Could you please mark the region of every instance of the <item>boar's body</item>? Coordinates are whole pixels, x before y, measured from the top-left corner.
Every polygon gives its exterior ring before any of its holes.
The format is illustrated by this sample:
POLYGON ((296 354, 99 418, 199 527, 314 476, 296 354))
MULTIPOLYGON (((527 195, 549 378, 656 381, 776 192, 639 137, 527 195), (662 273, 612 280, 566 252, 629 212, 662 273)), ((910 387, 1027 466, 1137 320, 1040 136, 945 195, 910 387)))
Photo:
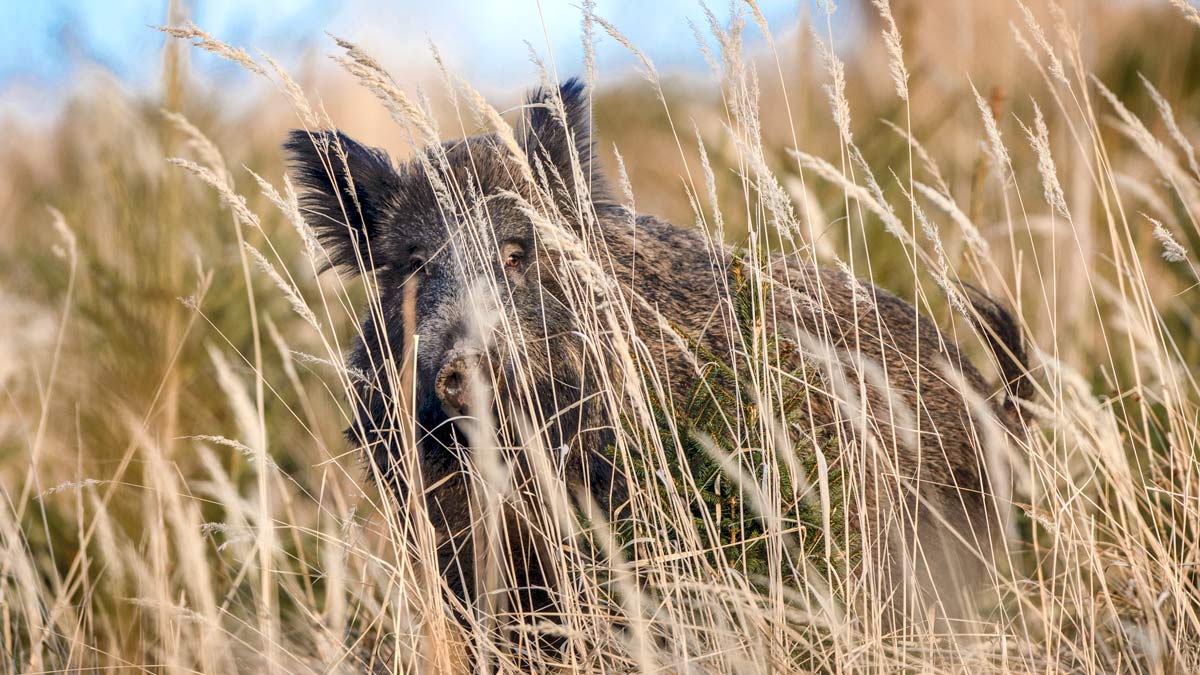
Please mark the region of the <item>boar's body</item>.
MULTIPOLYGON (((807 398, 793 424, 816 443, 834 439, 839 461, 867 463, 849 474, 857 479, 847 514, 881 570, 884 586, 915 588, 919 594, 903 601, 919 613, 932 602, 951 615, 964 615, 966 598, 984 584, 998 530, 999 512, 993 500, 986 466, 1003 458, 1003 447, 985 447, 987 441, 1003 446, 1006 434, 1020 435, 1020 424, 1010 399, 990 385, 935 324, 895 295, 841 272, 809 265, 778 255, 769 262, 768 300, 764 314, 765 329, 798 347, 777 366, 788 373, 808 369, 807 398)), ((636 217, 636 225, 618 210, 601 220, 605 249, 611 254, 617 283, 657 310, 668 324, 700 345, 698 350, 682 349, 680 341, 664 336, 663 322, 649 310, 633 310, 638 335, 670 383, 674 407, 680 412, 695 404, 698 374, 697 351, 732 363, 749 351, 732 319, 734 250, 710 243, 703 234, 648 216, 636 217)), ((977 293, 972 299, 1007 380, 1018 383, 1022 349, 1018 331, 1005 311, 977 293)))
MULTIPOLYGON (((485 367, 497 387, 513 379, 515 368, 537 380, 521 394, 506 386, 497 403, 517 407, 533 401, 532 418, 546 422, 534 447, 555 453, 565 447, 567 483, 587 489, 611 515, 625 503, 623 475, 604 456, 619 423, 599 401, 604 386, 624 386, 613 366, 584 356, 574 313, 566 301, 556 253, 541 244, 527 208, 512 203, 532 174, 551 197, 629 303, 635 336, 670 387, 671 403, 681 411, 699 383, 698 352, 733 361, 744 348, 731 317, 733 251, 695 231, 630 213, 610 199, 595 166, 585 92, 572 80, 555 94, 535 93, 522 137, 533 172, 523 173, 511 163, 511 146, 488 134, 444 145, 433 162, 396 168, 385 155, 333 132, 294 132, 287 145, 304 202, 334 266, 376 272, 380 301, 368 312, 349 359, 356 378, 356 417, 349 433, 373 458, 372 464, 403 501, 419 489, 438 537, 439 566, 450 587, 465 599, 475 595, 478 556, 472 534, 482 513, 472 499, 471 453, 461 428, 467 367, 485 367), (478 334, 498 331, 493 320, 481 331, 468 330, 481 306, 471 300, 480 284, 500 290, 489 310, 515 328, 522 352, 497 347, 478 334), (459 218, 482 202, 487 207, 483 257, 463 254, 464 231, 459 218), (415 400, 398 394, 396 384, 406 340, 421 336, 414 368, 415 400), (415 462, 397 432, 406 404, 416 411, 415 462), (697 345, 668 335, 666 325, 697 345)), ((990 427, 1017 431, 1010 406, 983 402, 994 392, 953 343, 907 302, 847 275, 776 256, 768 264, 766 329, 798 346, 779 368, 814 367, 814 376, 798 427, 814 436, 838 440, 840 462, 863 462, 854 513, 865 542, 894 576, 923 565, 917 584, 930 593, 944 574, 955 573, 969 586, 980 571, 967 563, 986 560, 994 529, 984 445, 990 427), (906 551, 919 541, 921 565, 906 551)), ((538 509, 509 504, 503 520, 516 591, 525 607, 549 606, 552 594, 537 558, 548 553, 536 535, 538 509)), ((1023 347, 1010 316, 981 296, 974 301, 1007 381, 1018 380, 1023 347)), ((518 476, 524 463, 519 453, 511 461, 518 476)))

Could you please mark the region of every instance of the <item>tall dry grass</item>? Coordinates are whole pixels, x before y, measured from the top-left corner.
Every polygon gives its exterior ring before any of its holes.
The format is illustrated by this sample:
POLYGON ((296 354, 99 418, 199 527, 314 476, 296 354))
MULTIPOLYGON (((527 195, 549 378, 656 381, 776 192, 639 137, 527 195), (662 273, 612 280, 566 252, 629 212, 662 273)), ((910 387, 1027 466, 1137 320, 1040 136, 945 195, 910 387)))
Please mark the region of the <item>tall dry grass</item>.
MULTIPOLYGON (((441 590, 427 515, 373 483, 340 432, 351 419, 354 373, 342 360, 362 312, 382 312, 375 283, 317 274, 325 259, 279 162, 282 129, 352 125, 266 57, 230 47, 171 16, 162 101, 136 99, 104 86, 69 106, 52 132, 3 151, 0 376, 6 400, 0 419, 0 639, 8 672, 102 669, 197 672, 430 672, 463 668, 628 671, 1194 672, 1200 665, 1200 540, 1196 315, 1198 185, 1194 15, 1184 4, 962 8, 970 3, 871 2, 878 31, 839 51, 830 17, 820 13, 751 56, 742 45, 766 24, 752 3, 738 6, 738 19, 696 29, 714 71, 707 86, 663 76, 611 24, 589 14, 585 34, 616 40, 638 54, 646 79, 598 89, 594 114, 622 200, 755 251, 771 250, 845 269, 908 298, 987 364, 962 302, 962 281, 980 285, 1017 310, 1034 347, 1035 395, 1021 405, 1031 436, 993 447, 1007 538, 989 579, 994 591, 965 626, 916 621, 899 628, 884 620, 876 577, 853 573, 853 523, 838 522, 863 473, 851 462, 833 466, 771 404, 787 387, 765 335, 741 377, 763 415, 731 408, 705 451, 725 490, 715 511, 697 507, 708 490, 679 468, 687 431, 656 408, 662 379, 636 377, 639 345, 626 339, 631 303, 606 281, 603 255, 540 204, 528 204, 544 244, 564 259, 575 320, 615 376, 604 403, 625 428, 614 451, 637 471, 633 525, 579 518, 548 448, 521 447, 534 476, 528 514, 559 547, 549 566, 561 596, 557 622, 514 623, 501 606, 461 607, 441 590), (236 119, 188 84, 181 51, 188 41, 241 64, 267 85, 253 116, 236 119), (567 648, 541 649, 538 634, 565 635, 567 648)), ((509 121, 452 72, 434 73, 429 97, 393 80, 372 56, 339 41, 335 58, 414 146, 479 130, 510 134, 509 121)), ((476 429, 478 499, 485 515, 513 494, 502 456, 517 450, 489 424, 476 429)), ((494 518, 479 521, 490 583, 503 584, 502 532, 494 518)), ((466 251, 487 256, 486 220, 470 220, 466 251)), ((444 199, 456 209, 470 204, 464 186, 448 186, 444 199)), ((415 443, 411 417, 398 421, 401 448, 415 443)), ((760 296, 739 329, 751 329, 768 303, 760 296)), ((410 379, 403 366, 388 374, 399 392, 410 379)))

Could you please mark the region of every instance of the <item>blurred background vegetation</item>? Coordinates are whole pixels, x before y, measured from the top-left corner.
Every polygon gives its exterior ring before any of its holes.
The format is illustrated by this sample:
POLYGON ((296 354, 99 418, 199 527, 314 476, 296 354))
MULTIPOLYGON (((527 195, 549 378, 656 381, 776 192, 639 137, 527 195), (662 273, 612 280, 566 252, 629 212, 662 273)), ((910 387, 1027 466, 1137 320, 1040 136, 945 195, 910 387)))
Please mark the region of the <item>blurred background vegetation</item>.
MULTIPOLYGON (((85 83, 33 121, 27 111, 0 121, 7 141, 0 150, 0 275, 9 327, 4 353, 14 356, 7 373, 38 363, 36 352, 51 348, 70 269, 55 254, 56 234, 46 207, 58 208, 77 235, 81 261, 65 347, 72 369, 59 378, 55 430, 81 439, 85 447, 120 454, 124 431, 110 423, 114 409, 170 412, 173 427, 188 433, 223 425, 204 345, 217 337, 248 355, 249 330, 231 218, 210 190, 164 160, 189 154, 186 141, 161 112, 180 111, 221 149, 238 189, 272 234, 290 226, 265 202, 247 168, 277 183, 283 172, 278 142, 297 122, 282 95, 247 83, 235 89, 188 69, 190 54, 183 44, 165 44, 158 94, 145 93, 93 66, 78 71, 85 83), (205 299, 206 321, 187 330, 193 313, 178 300, 196 292, 198 264, 213 274, 213 287, 205 299), (164 388, 182 400, 152 403, 167 371, 189 386, 164 388)), ((1044 95, 1046 85, 1011 36, 1008 24, 1023 25, 1015 3, 893 2, 911 76, 911 131, 938 160, 943 178, 990 239, 1010 240, 1000 201, 980 178, 985 155, 971 83, 986 96, 1018 162, 1036 163, 1015 119, 1031 118, 1031 95, 1044 95)), ((685 225, 696 221, 682 177, 700 172, 696 132, 709 152, 723 204, 738 203, 737 153, 723 130, 724 110, 716 80, 690 67, 666 71, 665 86, 674 130, 651 85, 626 69, 601 74, 594 108, 601 154, 609 173, 615 175, 614 146, 624 158, 639 209, 685 225)), ((1089 2, 1065 5, 1083 35, 1089 69, 1159 136, 1166 134, 1138 74, 1153 82, 1178 112, 1197 109, 1200 53, 1194 29, 1164 2, 1089 2)), ((810 9, 801 5, 775 39, 782 71, 778 76, 768 48, 760 44, 764 148, 799 202, 797 171, 789 147, 834 161, 839 155, 839 139, 830 117, 822 64, 813 42, 810 9)), ((909 147, 885 122, 908 128, 904 104, 895 97, 879 39, 876 14, 868 6, 849 12, 863 23, 832 36, 847 65, 847 94, 853 113, 853 133, 876 176, 908 175, 909 147)), ((403 158, 410 150, 382 107, 346 76, 310 57, 298 79, 348 133, 403 158)), ((820 246, 839 253, 872 251, 872 272, 879 284, 909 298, 915 280, 904 256, 886 254, 898 244, 879 227, 848 243, 840 187, 810 180, 822 226, 820 246)), ((427 88, 449 134, 459 126, 446 108, 435 73, 414 77, 410 85, 427 88)), ((258 299, 288 336, 286 301, 263 284, 258 299)), ((27 442, 17 433, 5 441, 6 466, 22 467, 27 442)), ((700 51, 682 14, 675 21, 679 48, 700 51)), ((734 208, 726 217, 731 241, 744 237, 745 217, 734 208)), ((518 87, 493 101, 501 111, 518 103, 528 87, 518 87)), ((1023 196, 1040 194, 1037 172, 1024 172, 1023 196)), ((339 423, 323 415, 325 439, 335 439, 339 423)), ((1189 330, 1196 319, 1185 311, 1169 320, 1189 330)), ((332 49, 314 29, 311 48, 319 53, 332 49)), ((285 439, 292 422, 287 415, 272 415, 285 439)), ((894 197, 903 184, 881 179, 885 194, 894 197)), ((1081 168, 1063 182, 1088 180, 1081 168)), ((1195 360, 1196 341, 1181 342, 1195 360)), ((312 444, 299 439, 288 454, 312 444)), ((918 159, 915 176, 929 179, 918 159)), ((112 460, 90 452, 84 461, 112 460)), ((275 245, 299 243, 277 235, 275 245)), ((1173 211, 1179 204, 1148 205, 1173 211)), ((1155 247, 1147 227, 1144 245, 1155 247)), ((1018 253, 1030 243, 1016 238, 1018 253)), ((1026 312, 1032 322, 1044 311, 1026 312)))

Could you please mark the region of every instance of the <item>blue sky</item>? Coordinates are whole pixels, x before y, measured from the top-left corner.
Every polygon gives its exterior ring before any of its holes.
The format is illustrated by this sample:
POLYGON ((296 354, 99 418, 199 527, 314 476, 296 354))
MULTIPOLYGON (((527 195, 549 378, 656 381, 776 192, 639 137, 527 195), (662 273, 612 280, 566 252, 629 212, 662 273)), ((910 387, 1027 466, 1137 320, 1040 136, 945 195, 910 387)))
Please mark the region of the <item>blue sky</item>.
MULTIPOLYGON (((332 52, 327 32, 359 42, 388 65, 431 64, 427 42, 437 43, 451 66, 488 90, 527 83, 535 73, 524 41, 531 43, 543 56, 552 51, 560 72, 579 72, 582 57, 579 0, 366 0, 338 3, 327 0, 193 0, 185 3, 194 22, 219 38, 253 52, 260 49, 280 60, 287 67, 295 68, 306 54, 332 52)), ((48 105, 94 63, 134 88, 150 88, 157 80, 163 36, 149 27, 165 23, 166 0, 0 0, 0 92, 21 90, 34 107, 48 105)), ((699 0, 596 0, 597 13, 611 21, 663 69, 704 67, 686 20, 704 24, 699 0)), ((798 14, 811 0, 760 0, 760 6, 777 35, 795 25, 798 14)), ((629 53, 605 36, 599 41, 597 53, 602 74, 609 75, 633 66, 629 53)), ((231 67, 193 51, 192 62, 195 74, 212 78, 240 77, 231 67)), ((855 24, 855 3, 843 2, 839 14, 842 27, 855 24)), ((719 17, 728 17, 729 6, 718 0, 710 3, 719 17)))

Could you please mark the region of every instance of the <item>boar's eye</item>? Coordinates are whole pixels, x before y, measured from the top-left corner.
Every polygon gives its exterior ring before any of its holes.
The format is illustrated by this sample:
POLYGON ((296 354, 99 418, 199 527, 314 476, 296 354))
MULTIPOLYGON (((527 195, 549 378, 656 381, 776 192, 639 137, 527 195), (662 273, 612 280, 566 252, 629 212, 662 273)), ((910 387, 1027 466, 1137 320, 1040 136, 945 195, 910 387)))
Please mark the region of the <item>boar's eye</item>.
POLYGON ((420 247, 412 246, 406 252, 404 266, 406 273, 410 274, 423 272, 428 260, 424 250, 420 247))
POLYGON ((526 251, 519 243, 509 242, 502 246, 501 255, 504 266, 506 270, 518 271, 523 268, 526 260, 526 251))

